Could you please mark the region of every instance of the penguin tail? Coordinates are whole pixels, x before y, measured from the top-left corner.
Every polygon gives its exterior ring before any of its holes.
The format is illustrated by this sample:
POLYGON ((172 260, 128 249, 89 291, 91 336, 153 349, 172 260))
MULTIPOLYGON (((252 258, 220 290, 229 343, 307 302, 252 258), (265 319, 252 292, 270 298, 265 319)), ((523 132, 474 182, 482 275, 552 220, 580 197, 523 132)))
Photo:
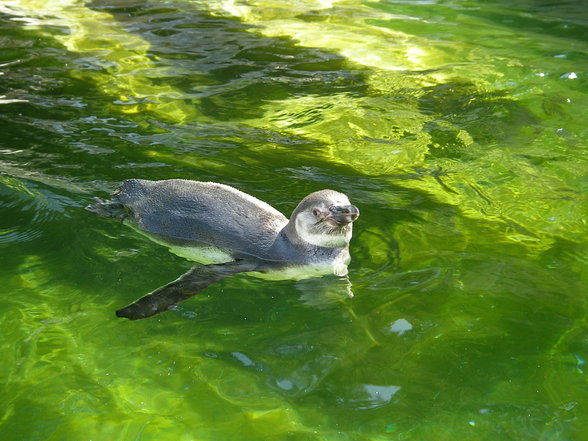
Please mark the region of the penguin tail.
POLYGON ((103 217, 117 219, 122 221, 128 216, 128 212, 122 203, 106 200, 96 197, 94 199, 94 203, 89 205, 85 207, 85 210, 99 215, 103 217))

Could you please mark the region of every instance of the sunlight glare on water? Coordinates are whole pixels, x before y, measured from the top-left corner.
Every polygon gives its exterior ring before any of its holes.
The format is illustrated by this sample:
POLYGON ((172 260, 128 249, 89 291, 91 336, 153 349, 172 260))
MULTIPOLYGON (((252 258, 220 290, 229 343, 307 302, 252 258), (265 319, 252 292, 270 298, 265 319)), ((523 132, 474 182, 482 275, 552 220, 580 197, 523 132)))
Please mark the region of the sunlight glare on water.
POLYGON ((252 440, 582 441, 588 437, 586 367, 588 355, 587 132, 588 24, 584 5, 570 1, 387 1, 317 0, 271 1, 127 0, 61 1, 6 0, 0 6, 0 213, 2 352, 0 406, 0 437, 3 441, 92 440, 252 440), (220 281, 172 311, 150 319, 133 322, 116 318, 113 311, 186 272, 192 264, 126 227, 82 210, 96 196, 104 197, 127 178, 159 179, 182 178, 226 183, 262 199, 288 216, 305 194, 327 187, 346 193, 362 214, 354 226, 349 274, 354 296, 348 297, 348 283, 333 277, 298 280, 262 280, 241 274, 220 281))

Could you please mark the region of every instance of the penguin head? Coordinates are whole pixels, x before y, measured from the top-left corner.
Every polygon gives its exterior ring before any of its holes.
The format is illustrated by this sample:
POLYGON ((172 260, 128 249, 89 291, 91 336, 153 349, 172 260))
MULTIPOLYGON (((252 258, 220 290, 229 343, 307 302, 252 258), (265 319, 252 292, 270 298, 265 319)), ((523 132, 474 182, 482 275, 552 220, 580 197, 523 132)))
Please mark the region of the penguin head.
POLYGON ((344 247, 348 245, 352 235, 352 223, 359 217, 359 209, 351 203, 346 195, 332 190, 322 190, 310 194, 303 199, 294 210, 289 220, 290 232, 294 234, 298 240, 317 246, 333 248, 344 247))

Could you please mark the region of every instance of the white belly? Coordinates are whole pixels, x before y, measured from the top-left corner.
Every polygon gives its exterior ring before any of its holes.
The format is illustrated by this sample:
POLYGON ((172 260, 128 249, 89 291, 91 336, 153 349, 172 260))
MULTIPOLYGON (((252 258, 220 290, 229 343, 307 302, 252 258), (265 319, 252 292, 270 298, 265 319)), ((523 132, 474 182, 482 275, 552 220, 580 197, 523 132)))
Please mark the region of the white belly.
MULTIPOLYGON (((313 265, 296 265, 283 268, 284 269, 271 270, 267 272, 248 272, 249 275, 260 278, 270 280, 299 280, 336 274, 334 271, 333 265, 325 265, 315 264, 313 265)), ((337 274, 338 275, 344 275, 348 272, 346 270, 344 274, 337 274)))
MULTIPOLYGON (((350 259, 348 252, 344 252, 333 261, 329 262, 308 264, 297 264, 265 272, 247 272, 252 276, 270 280, 299 280, 328 275, 346 276, 348 272, 347 265, 350 259)), ((146 232, 135 227, 135 230, 148 237, 155 242, 168 248, 172 253, 191 261, 206 265, 210 264, 230 262, 234 260, 231 254, 219 248, 212 246, 179 246, 171 245, 146 232)))
POLYGON ((126 223, 132 228, 139 233, 147 237, 151 240, 169 249, 172 253, 191 261, 206 265, 216 263, 223 263, 233 261, 234 259, 231 254, 221 249, 214 246, 180 246, 172 245, 156 236, 149 233, 139 228, 131 222, 126 223))
POLYGON ((234 260, 230 254, 218 248, 212 246, 208 247, 193 247, 171 246, 165 244, 171 252, 188 260, 194 261, 206 265, 208 264, 229 262, 234 260))

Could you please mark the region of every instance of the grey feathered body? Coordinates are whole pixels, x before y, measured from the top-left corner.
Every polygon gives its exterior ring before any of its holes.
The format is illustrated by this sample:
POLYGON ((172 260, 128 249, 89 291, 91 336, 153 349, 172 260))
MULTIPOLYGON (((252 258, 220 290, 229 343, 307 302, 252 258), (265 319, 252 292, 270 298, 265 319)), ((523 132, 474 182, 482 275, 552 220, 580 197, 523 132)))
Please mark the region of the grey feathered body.
POLYGON ((161 181, 133 180, 126 180, 112 197, 129 209, 129 221, 143 231, 154 235, 157 240, 165 242, 172 246, 196 247, 200 246, 212 246, 228 251, 237 256, 243 254, 266 260, 286 260, 285 256, 280 255, 280 232, 289 221, 283 214, 264 202, 231 187, 221 184, 177 179, 161 181))

